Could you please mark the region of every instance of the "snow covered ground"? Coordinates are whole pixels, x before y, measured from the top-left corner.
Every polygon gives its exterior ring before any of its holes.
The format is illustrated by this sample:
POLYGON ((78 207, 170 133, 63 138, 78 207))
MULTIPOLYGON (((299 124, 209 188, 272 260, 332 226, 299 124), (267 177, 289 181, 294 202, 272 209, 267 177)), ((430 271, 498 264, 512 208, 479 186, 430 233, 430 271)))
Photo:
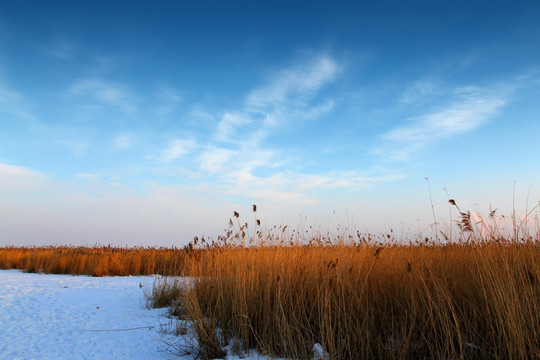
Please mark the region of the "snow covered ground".
MULTIPOLYGON (((147 309, 143 290, 150 291, 155 278, 150 276, 126 277, 98 277, 23 273, 18 270, 0 270, 0 360, 80 360, 84 359, 101 360, 131 359, 150 360, 159 359, 194 360, 198 354, 191 324, 167 317, 167 309, 147 309), (180 336, 173 335, 177 329, 184 330, 180 336)), ((229 344, 226 360, 268 360, 268 358, 251 351, 243 356, 233 355, 229 344)), ((317 343, 314 348, 314 360, 328 358, 317 343)))
POLYGON ((169 351, 164 351, 162 329, 172 322, 166 316, 166 309, 147 309, 140 284, 149 289, 153 281, 153 277, 112 277, 96 278, 85 276, 53 275, 27 274, 16 270, 1 270, 0 275, 0 359, 37 359, 41 360, 52 359, 180 359, 169 351))

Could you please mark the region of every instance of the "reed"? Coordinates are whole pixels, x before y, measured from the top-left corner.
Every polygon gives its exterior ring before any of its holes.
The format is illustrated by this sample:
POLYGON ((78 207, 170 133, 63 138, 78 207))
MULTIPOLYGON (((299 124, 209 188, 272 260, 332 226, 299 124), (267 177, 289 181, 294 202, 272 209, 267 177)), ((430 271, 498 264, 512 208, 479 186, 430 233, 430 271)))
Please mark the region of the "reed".
MULTIPOLYGON (((313 359, 315 348, 323 348, 323 358, 333 359, 540 359, 540 240, 538 234, 524 233, 522 237, 492 233, 481 235, 468 213, 462 211, 455 242, 445 241, 445 237, 420 239, 404 244, 390 235, 350 234, 304 236, 304 231, 288 231, 284 228, 274 228, 269 231, 254 227, 251 236, 236 211, 230 222, 231 230, 215 244, 198 253, 194 252, 199 244, 191 244, 187 256, 197 261, 188 261, 190 284, 182 287, 181 296, 186 304, 181 313, 196 325, 200 344, 216 349, 230 344, 240 355, 252 349, 275 358, 313 359)), ((203 358, 212 358, 202 351, 199 355, 203 358)))
POLYGON ((212 321, 221 331, 220 345, 232 341, 245 350, 255 348, 261 353, 277 357, 311 359, 314 344, 321 344, 330 359, 441 359, 495 358, 530 359, 540 357, 540 252, 537 244, 514 245, 489 244, 473 245, 360 247, 356 246, 310 246, 234 248, 207 251, 204 255, 213 259, 202 259, 200 268, 192 268, 191 272, 198 275, 182 294, 192 304, 184 310, 193 322, 212 321))
POLYGON ((154 274, 169 275, 181 275, 185 266, 185 252, 179 249, 151 248, 123 248, 106 246, 86 247, 72 247, 68 246, 58 247, 6 247, 0 248, 0 269, 18 269, 30 272, 37 272, 80 275, 105 276, 148 275, 154 274))

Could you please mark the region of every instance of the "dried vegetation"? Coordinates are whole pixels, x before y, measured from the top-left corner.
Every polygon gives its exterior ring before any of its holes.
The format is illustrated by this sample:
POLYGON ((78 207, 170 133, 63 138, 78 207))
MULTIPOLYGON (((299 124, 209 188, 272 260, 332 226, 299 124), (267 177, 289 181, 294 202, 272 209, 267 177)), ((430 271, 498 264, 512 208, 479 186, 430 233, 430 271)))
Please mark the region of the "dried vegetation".
MULTIPOLYGON (((254 224, 241 223, 239 213, 234 212, 225 235, 214 241, 196 238, 183 249, 46 248, 42 249, 0 248, 0 268, 14 267, 34 271, 103 275, 156 274, 190 276, 185 282, 175 277, 158 279, 148 297, 152 306, 170 306, 172 314, 191 322, 201 358, 218 358, 224 355, 223 348, 228 345, 240 355, 253 348, 267 356, 300 359, 313 359, 315 349, 323 348, 321 357, 331 359, 540 359, 540 235, 537 228, 524 226, 514 219, 511 231, 507 234, 499 228, 494 219, 476 222, 469 212, 459 210, 458 220, 443 233, 406 242, 395 238, 393 233, 376 235, 352 232, 348 229, 335 236, 285 227, 262 229, 254 208, 254 224)), ((452 199, 449 205, 458 207, 452 199)))

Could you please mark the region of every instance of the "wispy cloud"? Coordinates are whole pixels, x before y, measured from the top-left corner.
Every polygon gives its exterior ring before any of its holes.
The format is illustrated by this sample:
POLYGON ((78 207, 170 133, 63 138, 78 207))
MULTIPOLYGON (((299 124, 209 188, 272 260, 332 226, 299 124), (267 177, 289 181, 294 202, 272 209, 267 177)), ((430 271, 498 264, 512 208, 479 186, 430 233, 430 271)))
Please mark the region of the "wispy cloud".
POLYGON ((226 141, 237 142, 243 141, 246 139, 235 138, 235 132, 238 128, 243 127, 247 125, 252 123, 253 121, 246 113, 236 112, 226 112, 223 116, 221 120, 218 124, 217 129, 215 135, 215 139, 219 141, 228 142, 226 141))
POLYGON ((0 190, 10 191, 17 189, 22 189, 30 186, 34 186, 38 185, 47 179, 46 175, 42 173, 33 170, 26 167, 0 163, 0 179, 2 179, 0 182, 0 190))
POLYGON ((169 144, 165 150, 164 150, 159 158, 159 161, 167 163, 180 158, 189 153, 194 149, 196 145, 196 141, 192 139, 173 139, 169 144))
POLYGON ((187 112, 186 117, 189 121, 194 122, 198 124, 211 125, 215 123, 215 117, 209 112, 205 110, 203 106, 197 105, 195 105, 187 112))
POLYGON ((389 181, 397 176, 369 175, 362 175, 355 172, 340 172, 320 174, 305 174, 300 171, 283 170, 291 154, 276 151, 270 147, 265 147, 264 139, 284 126, 296 126, 303 121, 317 118, 333 109, 334 99, 319 96, 323 89, 334 81, 342 70, 341 66, 329 56, 319 56, 297 66, 275 72, 273 78, 263 85, 247 94, 243 108, 225 112, 218 123, 212 137, 218 144, 206 147, 198 157, 199 167, 201 171, 218 177, 227 187, 226 194, 279 203, 285 206, 297 206, 313 204, 320 200, 313 196, 313 190, 347 189, 352 190, 363 189, 381 181, 389 181))
POLYGON ((274 108, 287 104, 303 105, 303 102, 324 86, 335 79, 340 70, 340 66, 331 58, 327 56, 321 56, 294 68, 283 70, 267 85, 253 91, 247 98, 247 110, 255 112, 267 112, 269 109, 274 108))
POLYGON ((431 78, 426 78, 418 81, 413 84, 404 90, 398 102, 408 104, 424 100, 424 99, 429 98, 442 92, 440 88, 441 84, 439 80, 431 78))
POLYGON ((57 143, 65 147, 71 151, 75 156, 80 157, 84 155, 87 148, 89 147, 88 143, 82 140, 78 139, 74 139, 70 140, 61 140, 57 141, 57 143))
POLYGON ((92 180, 97 179, 101 176, 100 175, 92 173, 77 173, 76 175, 75 173, 75 178, 86 180, 92 180))
POLYGON ((27 120, 34 120, 35 116, 28 110, 33 106, 30 105, 30 101, 24 95, 17 91, 11 88, 0 83, 0 114, 3 113, 11 117, 27 120))
POLYGON ((217 147, 209 146, 199 157, 200 164, 199 167, 202 170, 211 174, 220 173, 224 173, 231 169, 225 165, 234 159, 233 158, 238 152, 231 150, 217 147))
POLYGON ((178 106, 183 100, 183 98, 180 92, 168 86, 162 86, 158 88, 155 94, 158 104, 156 111, 156 115, 160 117, 166 116, 174 112, 178 106))
POLYGON ((74 57, 75 49, 71 43, 64 39, 56 39, 53 44, 49 46, 42 49, 43 53, 47 56, 59 60, 69 60, 74 57))
POLYGON ((361 174, 355 171, 336 171, 328 173, 306 174, 299 172, 279 172, 266 176, 257 176, 249 171, 237 171, 229 174, 235 186, 229 188, 228 193, 249 197, 255 201, 262 200, 266 202, 277 203, 291 208, 324 203, 327 199, 325 192, 336 190, 340 193, 343 189, 350 193, 367 189, 381 183, 392 181, 403 177, 397 172, 386 172, 361 174))
POLYGON ((126 113, 131 114, 137 111, 137 98, 127 90, 127 86, 117 83, 109 82, 99 79, 85 79, 76 82, 70 89, 71 93, 78 96, 88 96, 99 103, 119 108, 126 113))
POLYGON ((456 89, 448 96, 454 99, 450 103, 426 114, 406 119, 406 124, 396 127, 385 133, 381 136, 382 146, 375 149, 375 154, 394 159, 405 159, 418 150, 439 139, 444 138, 471 131, 485 124, 500 111, 502 107, 506 105, 512 92, 512 88, 488 89, 471 86, 456 89))
POLYGON ((293 123, 308 119, 313 119, 331 110, 334 103, 332 99, 327 99, 317 102, 313 98, 323 87, 334 81, 341 70, 340 65, 330 57, 325 55, 316 57, 296 66, 276 72, 273 78, 266 84, 252 91, 247 95, 244 108, 237 111, 226 112, 218 124, 215 138, 221 141, 235 141, 236 134, 240 129, 244 130, 241 139, 242 143, 247 138, 253 140, 261 140, 272 130, 288 123, 293 123))
POLYGON ((132 144, 132 140, 130 136, 126 134, 123 134, 119 135, 114 138, 112 143, 114 148, 119 149, 125 149, 130 148, 132 144))

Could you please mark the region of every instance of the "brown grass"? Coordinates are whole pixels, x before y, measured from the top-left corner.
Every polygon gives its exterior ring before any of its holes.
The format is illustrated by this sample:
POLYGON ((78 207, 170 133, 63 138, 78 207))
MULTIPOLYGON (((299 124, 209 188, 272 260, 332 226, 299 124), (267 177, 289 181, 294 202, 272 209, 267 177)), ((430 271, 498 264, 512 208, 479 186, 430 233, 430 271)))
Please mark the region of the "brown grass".
POLYGON ((154 274, 171 275, 177 275, 182 274, 185 264, 185 251, 173 249, 136 248, 96 247, 69 247, 8 247, 0 248, 0 269, 19 269, 29 272, 37 272, 80 275, 105 276, 148 275, 154 274))
POLYGON ((232 338, 246 349, 255 348, 267 355, 303 359, 311 359, 313 344, 320 343, 331 359, 493 359, 540 359, 540 248, 534 244, 483 244, 477 245, 359 247, 355 246, 311 246, 234 248, 206 251, 201 267, 191 271, 200 275, 184 293, 190 304, 185 311, 196 322, 213 322, 222 332, 221 344, 232 338))
MULTIPOLYGON (((250 236, 247 224, 241 224, 235 212, 230 231, 216 244, 199 253, 188 252, 188 257, 198 259, 189 263, 190 285, 182 287, 183 315, 196 324, 199 343, 217 348, 230 342, 239 354, 251 348, 272 357, 312 359, 314 344, 321 344, 328 359, 540 359, 540 235, 523 232, 520 238, 517 233, 505 236, 501 231, 479 235, 467 212, 462 212, 454 242, 447 241, 449 236, 438 238, 424 238, 405 244, 393 238, 392 234, 376 236, 358 233, 335 236, 318 234, 304 235, 305 231, 290 231, 279 227, 266 232, 256 226, 250 236)), ((201 352, 203 358, 210 358, 201 352)))

